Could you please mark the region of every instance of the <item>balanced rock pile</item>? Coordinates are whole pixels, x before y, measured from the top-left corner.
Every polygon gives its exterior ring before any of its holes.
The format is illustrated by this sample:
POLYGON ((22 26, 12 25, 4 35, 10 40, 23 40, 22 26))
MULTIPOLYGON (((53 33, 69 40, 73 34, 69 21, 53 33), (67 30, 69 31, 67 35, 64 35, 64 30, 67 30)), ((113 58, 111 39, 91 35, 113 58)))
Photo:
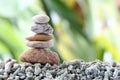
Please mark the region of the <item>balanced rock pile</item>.
POLYGON ((32 18, 34 23, 35 24, 31 27, 31 31, 35 32, 37 34, 28 37, 26 38, 28 41, 26 45, 29 47, 33 48, 31 49, 30 49, 24 52, 23 53, 20 58, 22 62, 38 63, 47 64, 45 63, 55 64, 59 64, 59 59, 58 55, 54 52, 47 49, 53 46, 53 37, 52 35, 53 31, 52 27, 48 24, 49 18, 49 17, 44 14, 40 14, 42 15, 37 15, 32 18))

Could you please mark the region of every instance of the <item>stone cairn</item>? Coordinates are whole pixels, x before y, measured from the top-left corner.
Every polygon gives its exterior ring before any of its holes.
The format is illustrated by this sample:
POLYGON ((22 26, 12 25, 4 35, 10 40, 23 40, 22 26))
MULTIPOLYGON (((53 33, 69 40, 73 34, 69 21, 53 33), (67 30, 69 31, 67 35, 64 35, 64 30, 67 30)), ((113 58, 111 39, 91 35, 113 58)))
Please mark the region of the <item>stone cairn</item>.
POLYGON ((118 64, 115 62, 102 62, 98 60, 89 62, 81 61, 83 60, 78 60, 66 61, 61 64, 59 64, 59 59, 58 55, 54 52, 47 49, 45 49, 53 46, 52 38, 53 39, 52 35, 53 31, 53 30, 48 23, 49 19, 49 17, 45 15, 37 15, 33 17, 33 21, 36 23, 32 26, 31 30, 36 33, 35 35, 28 37, 27 38, 28 41, 27 44, 28 47, 32 47, 32 49, 30 49, 24 52, 23 53, 21 56, 21 61, 25 62, 22 64, 17 63, 17 61, 13 59, 8 59, 4 61, 0 61, 0 80, 120 80, 120 63, 118 64), (32 64, 33 63, 35 64, 32 64))
POLYGON ((47 49, 53 46, 53 38, 52 34, 53 32, 53 28, 48 24, 49 20, 49 17, 48 16, 44 14, 39 14, 41 15, 37 15, 32 18, 34 23, 35 24, 31 27, 31 31, 32 31, 37 34, 30 36, 26 38, 28 41, 26 45, 29 47, 33 48, 23 52, 20 58, 21 61, 23 62, 38 63, 47 64, 45 63, 55 64, 59 64, 59 59, 58 55, 54 52, 50 50, 47 49))

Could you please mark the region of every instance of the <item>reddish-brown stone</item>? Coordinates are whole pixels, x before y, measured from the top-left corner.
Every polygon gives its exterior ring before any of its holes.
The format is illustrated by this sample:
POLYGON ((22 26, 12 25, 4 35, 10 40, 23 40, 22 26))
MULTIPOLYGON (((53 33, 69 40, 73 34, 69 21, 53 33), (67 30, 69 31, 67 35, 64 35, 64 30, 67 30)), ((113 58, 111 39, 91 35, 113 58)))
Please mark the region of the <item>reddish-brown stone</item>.
POLYGON ((22 62, 27 62, 36 63, 40 63, 47 64, 45 63, 55 64, 59 64, 59 59, 58 55, 54 52, 49 50, 41 49, 30 49, 22 53, 21 57, 20 58, 22 62))

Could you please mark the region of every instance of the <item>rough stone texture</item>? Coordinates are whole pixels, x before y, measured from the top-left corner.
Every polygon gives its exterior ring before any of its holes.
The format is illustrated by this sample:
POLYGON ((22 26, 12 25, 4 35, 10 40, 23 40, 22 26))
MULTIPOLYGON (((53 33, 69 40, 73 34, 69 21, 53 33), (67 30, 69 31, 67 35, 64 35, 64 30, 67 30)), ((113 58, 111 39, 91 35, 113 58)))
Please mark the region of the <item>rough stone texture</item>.
POLYGON ((49 40, 51 41, 29 41, 25 44, 29 47, 36 48, 49 48, 53 46, 54 44, 53 45, 53 40, 49 40))
POLYGON ((41 15, 36 15, 32 17, 32 20, 36 23, 47 23, 49 21, 49 17, 48 16, 44 14, 39 14, 41 15))
POLYGON ((59 64, 59 59, 58 55, 54 52, 49 50, 41 49, 30 49, 24 52, 23 53, 20 58, 22 60, 20 61, 27 62, 37 63, 37 62, 45 64, 47 63, 54 64, 59 64))
POLYGON ((47 41, 53 39, 52 35, 42 34, 36 34, 31 36, 30 36, 26 38, 27 40, 32 41, 47 41))
POLYGON ((34 26, 31 27, 31 31, 32 31, 38 34, 38 33, 51 34, 53 33, 53 29, 50 25, 46 23, 47 24, 40 24, 36 23, 32 25, 34 26))
POLYGON ((27 63, 19 64, 14 60, 10 60, 6 62, 5 61, 1 61, 0 68, 0 80, 120 80, 120 64, 114 63, 116 62, 110 62, 112 63, 98 61, 98 60, 90 62, 86 62, 81 60, 76 60, 64 62, 63 63, 58 65, 54 64, 52 65, 48 63, 44 64, 36 63, 27 63), (10 71, 11 72, 5 71, 5 68, 8 68, 10 71), (9 63, 11 63, 10 66, 4 66, 9 63))

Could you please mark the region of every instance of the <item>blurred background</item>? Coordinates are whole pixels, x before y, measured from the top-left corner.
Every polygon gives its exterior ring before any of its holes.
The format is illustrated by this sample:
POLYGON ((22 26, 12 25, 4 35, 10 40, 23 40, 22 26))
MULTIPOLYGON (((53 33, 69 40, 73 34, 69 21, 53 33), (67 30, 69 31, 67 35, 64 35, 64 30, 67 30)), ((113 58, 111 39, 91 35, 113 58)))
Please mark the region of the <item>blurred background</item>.
POLYGON ((20 55, 23 51, 28 49, 29 48, 25 45, 26 43, 25 37, 29 35, 34 34, 30 30, 33 23, 31 17, 37 14, 44 13, 46 13, 51 19, 49 23, 55 30, 54 34, 55 40, 55 46, 51 48, 52 50, 57 52, 59 55, 61 59, 61 61, 66 60, 78 59, 82 59, 86 61, 89 61, 97 59, 105 61, 113 61, 111 60, 119 61, 120 59, 120 0, 68 0, 18 0, 4 0, 0 1, 0 59, 13 58, 19 60, 20 55))

